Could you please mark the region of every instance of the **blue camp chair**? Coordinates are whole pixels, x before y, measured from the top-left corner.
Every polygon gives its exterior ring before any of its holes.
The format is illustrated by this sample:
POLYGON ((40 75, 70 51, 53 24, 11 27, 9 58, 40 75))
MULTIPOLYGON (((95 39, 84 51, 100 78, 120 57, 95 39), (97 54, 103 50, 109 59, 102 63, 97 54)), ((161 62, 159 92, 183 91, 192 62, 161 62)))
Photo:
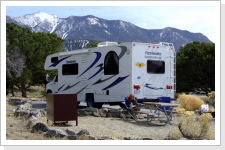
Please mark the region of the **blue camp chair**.
MULTIPOLYGON (((172 120, 172 115, 173 111, 172 113, 173 108, 171 107, 163 107, 165 108, 161 107, 158 107, 158 110, 163 112, 167 114, 169 118, 169 120, 172 120)), ((166 103, 171 103, 171 98, 169 97, 159 97, 159 102, 166 103)))
MULTIPOLYGON (((159 97, 158 100, 159 98, 159 102, 166 103, 171 103, 171 98, 169 97, 159 97)), ((166 112, 167 111, 171 111, 172 108, 170 107, 165 107, 166 112)), ((159 107, 159 109, 160 111, 164 111, 163 107, 159 107)))
MULTIPOLYGON (((123 115, 125 116, 129 115, 128 114, 132 116, 132 118, 136 121, 138 121, 138 114, 132 111, 126 104, 128 100, 128 97, 125 97, 125 101, 121 103, 124 105, 122 112, 123 115)), ((145 104, 138 103, 138 105, 142 106, 145 104)))

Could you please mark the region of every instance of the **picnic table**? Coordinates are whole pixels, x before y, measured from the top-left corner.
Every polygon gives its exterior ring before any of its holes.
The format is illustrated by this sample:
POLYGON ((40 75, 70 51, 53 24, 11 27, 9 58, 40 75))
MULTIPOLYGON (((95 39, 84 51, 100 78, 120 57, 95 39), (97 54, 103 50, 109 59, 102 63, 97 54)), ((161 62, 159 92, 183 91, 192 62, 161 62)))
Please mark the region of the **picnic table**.
POLYGON ((172 114, 177 112, 173 111, 173 108, 176 107, 180 106, 180 104, 170 103, 154 102, 143 102, 143 104, 148 105, 149 105, 150 112, 148 114, 147 112, 135 111, 133 112, 138 113, 147 114, 147 120, 149 125, 156 126, 163 126, 169 123, 169 124, 173 124, 170 122, 172 119, 172 114))

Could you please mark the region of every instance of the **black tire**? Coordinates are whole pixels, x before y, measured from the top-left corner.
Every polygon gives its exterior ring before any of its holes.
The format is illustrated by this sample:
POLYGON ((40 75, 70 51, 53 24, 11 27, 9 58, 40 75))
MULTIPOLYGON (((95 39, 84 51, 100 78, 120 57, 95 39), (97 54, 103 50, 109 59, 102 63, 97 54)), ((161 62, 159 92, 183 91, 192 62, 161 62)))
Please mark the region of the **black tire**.
POLYGON ((102 108, 103 103, 95 103, 94 100, 93 96, 89 96, 87 100, 87 107, 91 107, 98 108, 98 109, 102 108))
POLYGON ((102 108, 103 103, 94 103, 96 109, 97 108, 99 109, 102 108))
POLYGON ((94 107, 95 105, 94 104, 94 100, 90 95, 87 100, 87 107, 94 107))
POLYGON ((53 92, 51 90, 47 90, 46 95, 45 95, 47 99, 47 94, 51 94, 53 92))

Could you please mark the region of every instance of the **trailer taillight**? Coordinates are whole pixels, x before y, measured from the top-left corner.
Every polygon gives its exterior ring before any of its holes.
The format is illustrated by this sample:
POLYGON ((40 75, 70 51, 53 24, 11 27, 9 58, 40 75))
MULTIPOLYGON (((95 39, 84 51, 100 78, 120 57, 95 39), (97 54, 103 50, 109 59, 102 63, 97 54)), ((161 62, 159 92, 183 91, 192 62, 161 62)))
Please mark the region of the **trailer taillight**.
POLYGON ((139 84, 134 84, 134 89, 135 89, 139 90, 141 87, 141 85, 139 84))
POLYGON ((171 85, 167 85, 166 89, 167 88, 168 89, 172 89, 174 87, 171 85))

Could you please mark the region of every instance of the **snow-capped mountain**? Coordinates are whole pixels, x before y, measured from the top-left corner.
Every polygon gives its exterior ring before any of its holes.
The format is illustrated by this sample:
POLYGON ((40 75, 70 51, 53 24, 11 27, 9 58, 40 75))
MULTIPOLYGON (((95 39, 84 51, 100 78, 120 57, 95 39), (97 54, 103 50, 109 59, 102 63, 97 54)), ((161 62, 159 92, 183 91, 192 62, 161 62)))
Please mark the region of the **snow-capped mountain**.
POLYGON ((192 33, 188 31, 169 27, 162 29, 144 29, 137 26, 131 23, 120 20, 107 20, 90 15, 86 16, 71 16, 67 18, 60 18, 55 15, 50 15, 41 11, 36 13, 27 15, 19 17, 13 17, 7 16, 7 22, 12 22, 17 24, 21 26, 30 28, 33 32, 49 32, 57 34, 60 37, 65 40, 65 46, 68 51, 71 47, 77 49, 82 48, 86 45, 91 43, 93 41, 82 40, 84 39, 88 39, 96 41, 103 41, 138 42, 153 43, 166 42, 173 43, 177 52, 180 46, 183 46, 193 41, 211 42, 207 37, 200 33, 192 33), (77 44, 73 41, 77 41, 80 40, 77 44), (73 43, 73 46, 69 44, 69 43, 73 43))
POLYGON ((32 31, 39 32, 50 32, 52 33, 60 22, 63 20, 58 17, 59 16, 54 15, 50 15, 46 13, 42 12, 38 12, 33 14, 28 14, 24 16, 18 17, 13 17, 7 16, 7 22, 13 22, 21 26, 27 27, 31 29, 32 31))

